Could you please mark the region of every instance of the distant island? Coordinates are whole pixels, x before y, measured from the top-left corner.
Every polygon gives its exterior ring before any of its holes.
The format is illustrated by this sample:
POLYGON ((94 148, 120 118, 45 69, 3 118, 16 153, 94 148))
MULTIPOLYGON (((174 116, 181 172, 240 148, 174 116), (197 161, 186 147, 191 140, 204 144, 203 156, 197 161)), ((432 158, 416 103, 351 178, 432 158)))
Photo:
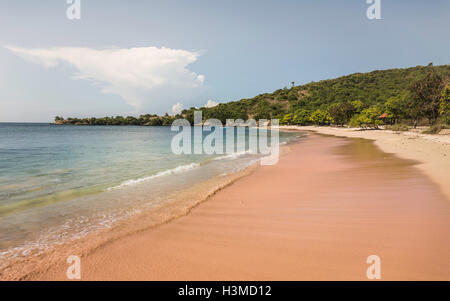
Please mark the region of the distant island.
POLYGON ((160 116, 155 114, 147 114, 137 117, 129 116, 125 117, 121 116, 97 118, 65 118, 56 116, 54 125, 124 125, 147 126, 170 126, 175 119, 184 118, 193 123, 194 110, 202 110, 204 119, 216 118, 225 123, 227 119, 279 119, 281 125, 348 125, 352 127, 376 127, 382 124, 394 126, 407 125, 416 127, 421 124, 431 125, 441 124, 446 125, 450 124, 450 65, 433 66, 431 62, 428 66, 420 66, 403 69, 378 70, 367 73, 357 73, 333 79, 320 81, 297 86, 292 82, 290 88, 286 87, 270 93, 261 94, 253 98, 219 104, 213 107, 192 108, 182 111, 181 114, 160 116))

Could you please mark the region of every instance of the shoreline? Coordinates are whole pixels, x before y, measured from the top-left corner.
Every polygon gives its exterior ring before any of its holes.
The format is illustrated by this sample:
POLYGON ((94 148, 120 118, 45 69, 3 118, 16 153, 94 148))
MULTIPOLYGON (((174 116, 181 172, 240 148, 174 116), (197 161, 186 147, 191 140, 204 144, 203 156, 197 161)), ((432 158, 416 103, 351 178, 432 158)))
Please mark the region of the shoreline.
MULTIPOLYGON (((15 244, 10 243, 0 250, 0 280, 30 279, 34 273, 38 273, 54 263, 54 258, 72 248, 83 255, 111 240, 165 223, 175 218, 188 214, 191 209, 207 199, 212 195, 238 179, 250 173, 259 164, 260 158, 252 157, 241 159, 241 153, 231 158, 225 155, 199 162, 199 168, 192 168, 194 174, 174 173, 177 178, 157 177, 147 184, 143 181, 137 185, 130 185, 117 190, 113 188, 123 185, 124 181, 119 181, 110 188, 104 189, 105 196, 97 199, 113 204, 119 201, 123 204, 132 204, 121 211, 117 210, 112 213, 119 212, 111 218, 111 210, 104 210, 92 218, 93 223, 85 222, 78 227, 77 220, 70 224, 65 221, 72 221, 72 216, 62 216, 63 223, 45 229, 46 223, 35 223, 36 235, 28 240, 23 240, 15 244), (174 181, 181 184, 177 186, 173 185, 174 181), (139 200, 133 203, 134 198, 139 200), (228 166, 223 169, 221 165, 228 166), (97 216, 101 217, 94 221, 97 216), (164 189, 168 187, 172 190, 164 189), (137 193, 133 194, 136 189, 137 193)), ((288 140, 293 142, 301 140, 302 134, 295 134, 288 140)), ((279 148, 281 153, 290 149, 287 144, 279 148)), ((43 205, 40 211, 46 210, 43 205)), ((115 209, 120 207, 109 206, 115 209)))
POLYGON ((306 126, 279 126, 279 130, 294 130, 314 132, 327 135, 350 138, 360 138, 374 141, 375 145, 380 148, 383 152, 395 154, 401 158, 418 161, 416 167, 420 169, 436 183, 447 197, 450 201, 450 178, 449 174, 450 168, 450 135, 437 135, 421 134, 413 132, 396 132, 388 130, 359 130, 350 128, 332 127, 306 126))
MULTIPOLYGON (((447 200, 427 177, 414 168, 414 162, 381 152, 368 141, 350 140, 346 138, 324 137, 310 134, 306 143, 291 145, 292 150, 280 157, 280 162, 274 166, 260 166, 254 169, 250 176, 243 176, 198 204, 184 215, 159 226, 128 234, 105 244, 82 257, 83 280, 347 280, 365 280, 366 256, 376 252, 388 265, 383 267, 383 279, 403 280, 416 279, 450 279, 449 266, 450 243, 444 240, 450 228, 450 210, 447 200)), ((30 280, 65 280, 65 258, 58 255, 60 263, 26 278, 30 280)))
MULTIPOLYGON (((35 253, 9 261, 0 268, 0 280, 29 280, 33 279, 53 266, 61 263, 58 257, 65 256, 69 256, 75 251, 82 256, 86 256, 97 249, 114 241, 141 231, 146 231, 171 222, 176 219, 187 215, 195 208, 206 201, 220 191, 242 178, 251 174, 260 165, 260 160, 256 160, 242 169, 231 173, 218 176, 205 181, 199 182, 187 189, 175 192, 166 196, 166 202, 153 206, 144 210, 140 213, 132 215, 115 223, 111 228, 97 231, 76 239, 65 241, 41 252, 35 253)), ((289 152, 289 144, 280 148, 280 155, 289 152)))

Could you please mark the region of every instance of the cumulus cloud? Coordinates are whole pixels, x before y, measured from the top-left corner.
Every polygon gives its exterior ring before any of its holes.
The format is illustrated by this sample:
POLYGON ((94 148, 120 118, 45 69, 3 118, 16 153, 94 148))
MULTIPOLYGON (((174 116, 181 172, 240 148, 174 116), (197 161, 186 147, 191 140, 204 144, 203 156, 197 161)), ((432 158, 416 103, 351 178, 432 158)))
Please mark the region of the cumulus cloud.
POLYGON ((183 104, 182 104, 180 102, 176 103, 176 104, 172 106, 172 113, 175 114, 180 114, 183 110, 184 109, 183 104))
POLYGON ((99 86, 102 92, 118 95, 137 110, 143 109, 147 104, 157 105, 161 108, 169 102, 173 102, 182 95, 195 97, 196 91, 203 86, 204 76, 191 71, 186 67, 198 59, 201 53, 176 49, 150 47, 116 49, 105 49, 101 50, 89 48, 73 47, 45 48, 24 48, 11 46, 4 47, 26 60, 40 64, 47 68, 54 68, 60 65, 69 65, 76 70, 73 76, 76 79, 88 80, 99 86))
POLYGON ((204 106, 204 107, 209 108, 210 108, 214 107, 218 105, 218 103, 210 99, 209 99, 205 105, 204 106))

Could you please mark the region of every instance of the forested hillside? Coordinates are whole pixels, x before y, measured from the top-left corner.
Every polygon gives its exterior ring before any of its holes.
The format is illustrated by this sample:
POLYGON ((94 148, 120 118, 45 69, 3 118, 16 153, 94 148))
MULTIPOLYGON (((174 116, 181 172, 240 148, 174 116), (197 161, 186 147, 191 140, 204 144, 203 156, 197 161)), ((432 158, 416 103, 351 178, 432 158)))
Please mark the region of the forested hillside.
MULTIPOLYGON (((215 118, 220 119, 223 123, 227 119, 265 119, 278 118, 282 124, 345 124, 349 123, 354 126, 371 125, 381 122, 377 119, 380 114, 386 113, 385 122, 392 123, 408 120, 415 124, 427 117, 431 123, 435 123, 440 115, 445 116, 438 110, 448 103, 441 104, 443 97, 445 85, 450 81, 450 65, 436 66, 431 65, 400 69, 379 70, 367 73, 357 73, 333 79, 320 81, 297 86, 293 83, 288 87, 256 96, 252 98, 223 103, 211 108, 201 108, 204 119, 215 118)), ((193 118, 193 112, 200 108, 193 108, 183 111, 181 115, 171 116, 142 115, 138 118, 132 117, 114 117, 83 119, 71 118, 66 120, 57 116, 57 123, 101 125, 106 124, 163 125, 170 125, 173 119, 181 117, 186 118, 192 122, 193 118)))

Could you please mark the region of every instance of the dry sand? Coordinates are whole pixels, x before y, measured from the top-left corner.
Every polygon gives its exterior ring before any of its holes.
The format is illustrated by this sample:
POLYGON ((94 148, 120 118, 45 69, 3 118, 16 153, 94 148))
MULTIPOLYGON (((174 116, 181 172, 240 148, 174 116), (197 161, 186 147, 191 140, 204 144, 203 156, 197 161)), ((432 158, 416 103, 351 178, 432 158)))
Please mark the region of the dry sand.
MULTIPOLYGON (((216 194, 184 216, 162 225, 124 237, 106 244, 81 258, 82 280, 366 280, 367 258, 370 254, 381 257, 381 271, 383 280, 450 280, 450 202, 434 183, 414 166, 414 162, 383 153, 368 140, 327 137, 311 134, 308 141, 289 146, 291 150, 282 156, 277 165, 260 167, 216 194)), ((67 266, 62 258, 60 264, 32 277, 36 280, 65 280, 67 266)))

